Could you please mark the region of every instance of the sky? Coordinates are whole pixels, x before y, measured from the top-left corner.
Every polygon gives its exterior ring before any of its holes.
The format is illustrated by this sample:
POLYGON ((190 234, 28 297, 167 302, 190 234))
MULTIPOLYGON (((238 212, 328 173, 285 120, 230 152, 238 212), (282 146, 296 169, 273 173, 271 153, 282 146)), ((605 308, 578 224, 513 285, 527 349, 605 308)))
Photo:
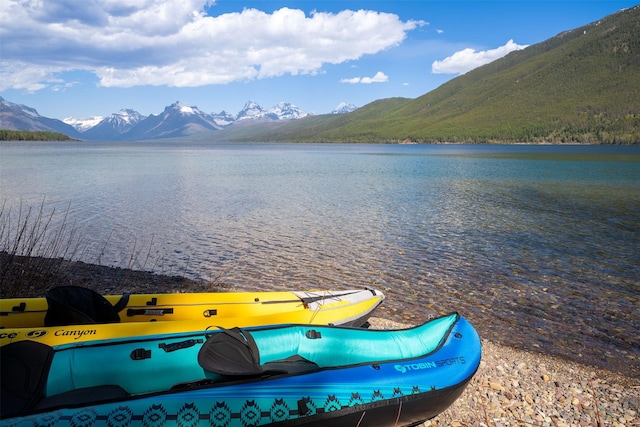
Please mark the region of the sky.
POLYGON ((607 0, 479 0, 473 1, 451 0, 294 0, 1 0, 0 5, 0 94, 5 100, 35 108, 43 116, 61 119, 106 116, 128 107, 145 115, 161 113, 167 105, 179 101, 208 113, 238 113, 249 99, 268 109, 280 102, 289 102, 308 112, 325 115, 344 102, 360 107, 378 99, 394 97, 417 98, 465 72, 520 49, 597 20, 625 8, 635 6, 637 1, 607 0))

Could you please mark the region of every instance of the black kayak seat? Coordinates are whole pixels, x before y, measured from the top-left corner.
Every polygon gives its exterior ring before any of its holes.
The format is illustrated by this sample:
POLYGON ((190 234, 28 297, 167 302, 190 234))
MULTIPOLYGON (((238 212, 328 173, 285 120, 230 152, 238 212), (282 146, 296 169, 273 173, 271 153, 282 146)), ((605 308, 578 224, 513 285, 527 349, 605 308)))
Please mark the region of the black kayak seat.
POLYGON ((32 341, 18 341, 0 347, 0 364, 1 374, 0 378, 1 394, 0 419, 31 409, 44 398, 48 374, 53 358, 54 350, 50 346, 32 341))
POLYGON ((255 341, 249 332, 238 328, 221 329, 221 331, 211 335, 202 346, 198 354, 198 363, 206 371, 225 376, 257 376, 281 374, 292 374, 306 372, 318 369, 318 365, 298 355, 293 355, 285 359, 266 363, 261 365, 260 360, 259 350, 255 341))
POLYGON ((48 304, 48 308, 44 321, 45 326, 63 326, 67 325, 116 323, 120 322, 120 318, 118 314, 122 300, 114 307, 108 300, 98 293, 88 288, 73 286, 61 286, 50 289, 45 295, 48 304))

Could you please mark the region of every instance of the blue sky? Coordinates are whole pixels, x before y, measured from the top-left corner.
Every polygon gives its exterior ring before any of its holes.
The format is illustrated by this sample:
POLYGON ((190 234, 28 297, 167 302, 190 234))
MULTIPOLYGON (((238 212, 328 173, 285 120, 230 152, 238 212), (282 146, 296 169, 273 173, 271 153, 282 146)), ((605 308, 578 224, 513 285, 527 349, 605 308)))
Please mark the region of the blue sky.
POLYGON ((518 49, 540 42, 561 32, 585 25, 636 3, 613 0, 494 1, 366 0, 297 1, 183 0, 1 0, 0 5, 0 95, 9 101, 36 108, 41 115, 55 118, 105 116, 127 107, 146 115, 160 113, 165 107, 178 100, 208 113, 224 111, 236 114, 249 99, 268 109, 283 100, 315 114, 328 113, 343 101, 360 107, 379 98, 421 96, 466 71, 518 49))

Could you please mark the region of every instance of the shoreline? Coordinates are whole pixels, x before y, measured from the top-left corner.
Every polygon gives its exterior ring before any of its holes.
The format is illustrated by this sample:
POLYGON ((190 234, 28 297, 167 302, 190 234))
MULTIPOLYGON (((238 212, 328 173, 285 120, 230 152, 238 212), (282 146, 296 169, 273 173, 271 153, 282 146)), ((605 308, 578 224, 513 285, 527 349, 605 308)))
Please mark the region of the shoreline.
MULTIPOLYGON (((88 287, 102 294, 139 293, 206 292, 231 291, 252 291, 256 288, 225 284, 223 276, 206 279, 191 279, 175 274, 171 271, 154 272, 121 267, 108 266, 80 261, 71 261, 55 258, 20 256, 11 256, 5 252, 0 251, 0 275, 4 274, 3 264, 8 265, 10 280, 5 280, 0 276, 1 292, 4 298, 14 296, 35 297, 44 295, 44 288, 62 285, 72 285, 88 287)), ((509 347, 552 356, 592 367, 606 370, 630 377, 640 378, 640 350, 634 352, 632 347, 614 349, 615 353, 610 349, 593 350, 587 347, 571 348, 560 339, 557 346, 545 345, 535 341, 523 340, 519 333, 510 337, 515 331, 502 328, 494 322, 496 316, 478 316, 473 310, 469 311, 468 301, 457 310, 473 324, 482 338, 509 347)), ((413 311, 405 311, 387 294, 388 300, 379 307, 373 315, 407 325, 420 323, 424 320, 413 311)), ((451 310, 441 311, 431 307, 430 315, 441 315, 456 309, 455 301, 449 303, 451 310)), ((552 339, 547 333, 544 340, 547 344, 552 343, 552 339)))
MULTIPOLYGON (((483 351, 481 366, 462 395, 451 407, 435 418, 423 424, 424 427, 441 426, 463 427, 476 425, 501 427, 512 426, 640 426, 640 377, 630 376, 555 356, 508 346, 482 339, 483 351)), ((199 281, 176 276, 55 259, 18 257, 11 261, 19 266, 35 263, 50 263, 45 288, 62 285, 85 286, 103 294, 133 293, 241 291, 219 283, 199 281)), ((384 309, 384 302, 369 320, 371 327, 377 329, 396 329, 411 326, 384 309)), ((26 289, 7 286, 3 277, 2 299, 17 296, 43 296, 45 287, 31 285, 26 289)), ((7 260, 0 257, 4 264, 7 260)))
MULTIPOLYGON (((562 427, 585 426, 640 426, 640 379, 553 356, 515 348, 494 343, 482 338, 483 349, 480 367, 463 393, 446 411, 421 425, 425 427, 445 426, 458 427, 477 426, 496 427, 519 426, 553 426, 562 427)), ((391 329, 411 326, 377 317, 371 317, 371 327, 378 329, 391 329)))

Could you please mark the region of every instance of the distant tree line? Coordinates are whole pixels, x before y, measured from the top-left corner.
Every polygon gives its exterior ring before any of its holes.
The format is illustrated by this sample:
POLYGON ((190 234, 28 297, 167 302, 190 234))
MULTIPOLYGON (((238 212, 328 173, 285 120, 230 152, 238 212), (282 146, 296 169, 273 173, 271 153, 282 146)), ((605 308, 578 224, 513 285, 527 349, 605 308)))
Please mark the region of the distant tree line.
POLYGON ((69 141, 73 139, 68 136, 61 133, 49 131, 34 131, 12 130, 6 130, 0 129, 0 140, 11 141, 69 141))

